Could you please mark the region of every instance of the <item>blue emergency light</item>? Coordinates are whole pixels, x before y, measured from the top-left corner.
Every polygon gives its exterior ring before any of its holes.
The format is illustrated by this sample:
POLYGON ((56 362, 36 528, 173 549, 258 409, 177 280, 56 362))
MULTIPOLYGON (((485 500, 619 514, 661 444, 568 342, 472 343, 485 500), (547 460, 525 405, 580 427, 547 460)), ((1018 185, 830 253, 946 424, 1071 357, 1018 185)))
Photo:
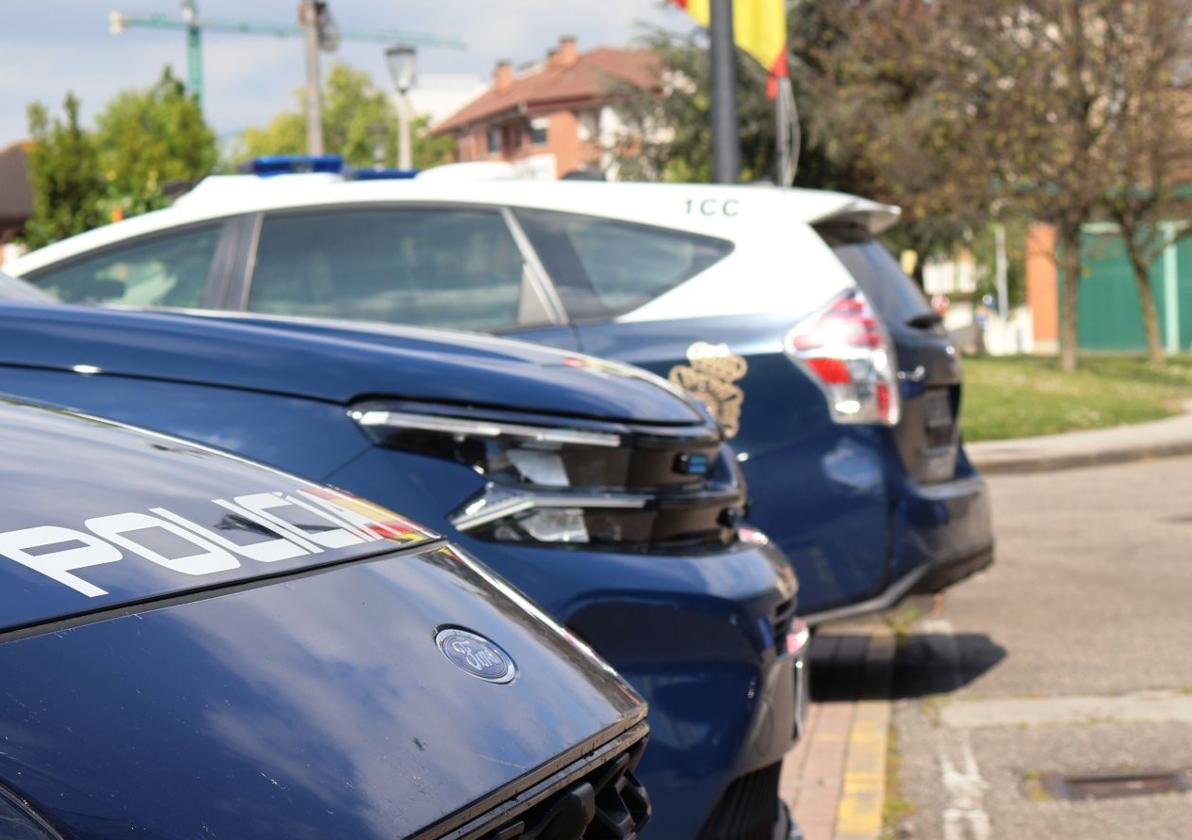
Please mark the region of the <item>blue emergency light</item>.
POLYGON ((419 170, 415 169, 383 168, 376 168, 372 169, 354 169, 344 174, 347 177, 356 180, 379 180, 402 179, 412 179, 418 174, 419 170))
POLYGON ((240 168, 242 173, 268 177, 285 174, 306 173, 321 173, 342 174, 344 170, 344 161, 342 155, 329 154, 325 155, 272 155, 258 157, 244 163, 240 168))
POLYGON ((277 155, 261 156, 241 164, 240 169, 241 173, 267 177, 290 174, 315 173, 325 173, 342 175, 345 179, 360 180, 376 180, 413 179, 418 173, 418 169, 378 168, 369 169, 346 167, 342 155, 334 154, 325 155, 277 155))

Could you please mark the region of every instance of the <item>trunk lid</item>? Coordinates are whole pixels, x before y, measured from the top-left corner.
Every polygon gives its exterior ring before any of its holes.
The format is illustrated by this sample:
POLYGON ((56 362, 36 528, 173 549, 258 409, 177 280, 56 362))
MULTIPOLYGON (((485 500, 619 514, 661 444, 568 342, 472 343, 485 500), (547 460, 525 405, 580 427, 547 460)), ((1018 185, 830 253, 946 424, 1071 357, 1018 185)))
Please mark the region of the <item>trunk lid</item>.
POLYGON ((894 345, 897 358, 902 411, 900 420, 893 431, 901 457, 911 475, 923 484, 944 481, 954 478, 959 444, 959 413, 961 393, 961 368, 959 356, 940 319, 913 280, 903 272, 895 259, 867 228, 844 220, 816 224, 817 230, 852 275, 884 323, 894 345))

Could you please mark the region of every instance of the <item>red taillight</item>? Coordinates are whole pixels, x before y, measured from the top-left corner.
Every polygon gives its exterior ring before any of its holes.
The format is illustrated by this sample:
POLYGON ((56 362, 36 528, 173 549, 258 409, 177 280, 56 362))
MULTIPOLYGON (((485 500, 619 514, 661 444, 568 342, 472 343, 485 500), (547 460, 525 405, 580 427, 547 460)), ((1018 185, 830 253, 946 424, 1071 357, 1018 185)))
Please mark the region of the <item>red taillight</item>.
POLYGON ((791 628, 786 637, 786 650, 789 655, 797 655, 806 651, 807 646, 811 639, 811 635, 810 630, 804 621, 797 618, 792 622, 791 628))
POLYGON ((789 356, 808 370, 824 392, 833 419, 839 422, 896 424, 900 415, 893 347, 877 316, 860 290, 852 289, 841 294, 823 309, 806 318, 787 333, 785 348, 789 356))
POLYGON ((824 357, 812 357, 807 359, 808 366, 818 375, 821 381, 827 384, 848 384, 853 380, 847 364, 844 360, 824 357))

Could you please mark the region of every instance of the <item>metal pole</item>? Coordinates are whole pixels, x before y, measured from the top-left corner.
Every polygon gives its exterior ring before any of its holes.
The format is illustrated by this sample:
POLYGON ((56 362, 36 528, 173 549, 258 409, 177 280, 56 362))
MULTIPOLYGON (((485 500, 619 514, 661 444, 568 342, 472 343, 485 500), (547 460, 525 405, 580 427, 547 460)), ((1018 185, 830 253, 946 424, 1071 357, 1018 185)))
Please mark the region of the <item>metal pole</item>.
POLYGON ((307 153, 313 155, 324 155, 324 148, 322 122, 322 99, 319 60, 318 13, 315 0, 301 0, 299 19, 304 31, 305 73, 307 127, 307 153))
POLYGON ((735 97, 736 83, 736 60, 733 35, 732 0, 711 0, 709 35, 710 39, 711 105, 713 152, 713 180, 718 183, 737 183, 740 175, 740 151, 735 97))
POLYGON ((411 120, 410 115, 411 106, 408 95, 399 91, 395 96, 395 107, 398 125, 398 145, 397 168, 407 170, 413 169, 412 152, 411 120))
POLYGON ((1008 318, 1008 289, 1007 282, 1008 262, 1006 246, 1006 232, 1004 224, 998 223, 994 224, 995 243, 995 277, 999 314, 1004 325, 1008 318))
POLYGON ((1177 223, 1166 222, 1160 225, 1167 243, 1163 251, 1162 260, 1164 275, 1164 302, 1166 350, 1169 354, 1177 354, 1180 350, 1181 339, 1180 331, 1179 282, 1177 240, 1181 226, 1177 223))
POLYGON ((193 0, 184 0, 182 7, 183 19, 186 25, 188 78, 187 85, 200 111, 203 103, 203 64, 201 46, 201 29, 199 25, 196 4, 193 0))

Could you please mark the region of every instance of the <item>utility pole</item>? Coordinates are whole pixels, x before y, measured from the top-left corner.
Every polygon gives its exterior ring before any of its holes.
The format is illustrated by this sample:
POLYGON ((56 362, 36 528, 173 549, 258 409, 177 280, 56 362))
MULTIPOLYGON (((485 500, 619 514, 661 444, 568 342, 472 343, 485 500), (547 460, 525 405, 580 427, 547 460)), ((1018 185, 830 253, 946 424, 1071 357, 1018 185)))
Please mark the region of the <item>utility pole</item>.
POLYGON ((713 181, 719 183, 738 183, 740 175, 740 150, 735 97, 736 83, 736 60, 734 42, 732 0, 710 0, 710 34, 711 104, 713 155, 713 181))
POLYGON ((184 0, 182 4, 182 17, 187 26, 186 32, 187 40, 187 87, 200 111, 202 110, 203 68, 201 45, 201 30, 198 25, 197 9, 194 0, 184 0))
POLYGON ((320 42, 319 29, 320 4, 313 0, 301 0, 299 8, 299 23, 303 28, 304 34, 307 140, 307 152, 311 155, 324 155, 324 143, 322 123, 322 97, 319 55, 320 42))

